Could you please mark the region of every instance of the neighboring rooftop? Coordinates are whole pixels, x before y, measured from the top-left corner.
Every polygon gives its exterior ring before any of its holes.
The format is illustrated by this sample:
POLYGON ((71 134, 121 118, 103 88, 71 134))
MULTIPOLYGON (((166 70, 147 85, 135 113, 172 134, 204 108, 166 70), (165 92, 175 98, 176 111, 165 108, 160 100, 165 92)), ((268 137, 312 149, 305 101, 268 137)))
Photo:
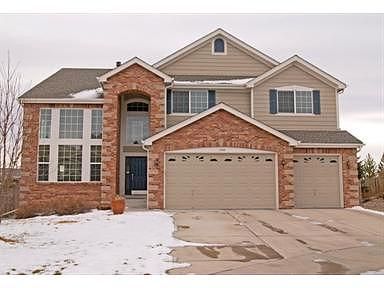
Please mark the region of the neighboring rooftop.
POLYGON ((81 91, 93 89, 100 87, 97 77, 101 76, 112 69, 90 68, 63 68, 35 86, 31 89, 19 97, 22 98, 68 98, 72 98, 71 94, 77 93, 81 91))
POLYGON ((301 144, 310 143, 338 144, 362 144, 364 143, 352 135, 347 131, 343 130, 327 131, 318 131, 296 130, 278 130, 281 132, 301 142, 301 144))

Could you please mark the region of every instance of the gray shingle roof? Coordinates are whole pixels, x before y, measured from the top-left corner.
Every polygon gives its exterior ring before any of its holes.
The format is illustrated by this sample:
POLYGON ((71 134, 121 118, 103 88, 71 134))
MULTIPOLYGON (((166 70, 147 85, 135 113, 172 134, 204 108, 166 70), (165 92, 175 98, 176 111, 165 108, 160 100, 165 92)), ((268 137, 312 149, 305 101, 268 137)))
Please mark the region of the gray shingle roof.
POLYGON ((54 74, 49 77, 35 86, 31 89, 19 97, 22 98, 71 98, 69 94, 78 92, 83 90, 99 88, 99 84, 96 77, 101 76, 112 69, 72 68, 62 68, 54 74))
POLYGON ((318 131, 296 130, 281 130, 279 131, 303 143, 316 143, 339 144, 362 144, 364 143, 352 135, 347 131, 343 130, 327 131, 318 131))

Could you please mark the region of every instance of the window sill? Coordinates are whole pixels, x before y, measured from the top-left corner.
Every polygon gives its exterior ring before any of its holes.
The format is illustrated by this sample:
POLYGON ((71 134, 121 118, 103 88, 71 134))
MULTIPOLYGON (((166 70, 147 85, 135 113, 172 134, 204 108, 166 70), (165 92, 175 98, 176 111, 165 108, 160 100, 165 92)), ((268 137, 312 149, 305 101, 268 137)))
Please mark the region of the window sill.
POLYGON ((318 116, 321 114, 307 113, 277 113, 272 115, 281 116, 318 116))
POLYGON ((103 182, 101 181, 38 181, 37 179, 36 183, 41 184, 71 184, 69 185, 78 184, 100 184, 103 182))
POLYGON ((171 113, 167 115, 174 116, 192 116, 197 114, 199 113, 171 113))

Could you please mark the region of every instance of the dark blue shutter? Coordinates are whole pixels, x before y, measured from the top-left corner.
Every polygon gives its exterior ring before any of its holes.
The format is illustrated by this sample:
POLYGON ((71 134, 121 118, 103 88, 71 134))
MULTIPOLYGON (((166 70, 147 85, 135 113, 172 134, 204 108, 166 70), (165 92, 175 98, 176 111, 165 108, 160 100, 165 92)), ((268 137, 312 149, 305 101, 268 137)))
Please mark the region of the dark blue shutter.
POLYGON ((209 90, 208 93, 208 108, 210 108, 216 105, 216 101, 215 90, 209 90))
POLYGON ((269 91, 269 95, 270 109, 270 113, 273 114, 277 114, 277 91, 276 89, 272 89, 270 90, 269 91))
POLYGON ((320 91, 318 90, 314 90, 313 93, 313 113, 315 114, 319 114, 321 113, 320 104, 320 91))
POLYGON ((167 93, 166 97, 167 97, 166 101, 167 99, 166 104, 166 108, 167 114, 170 114, 171 112, 172 103, 172 99, 171 95, 172 91, 171 89, 167 89, 167 93))

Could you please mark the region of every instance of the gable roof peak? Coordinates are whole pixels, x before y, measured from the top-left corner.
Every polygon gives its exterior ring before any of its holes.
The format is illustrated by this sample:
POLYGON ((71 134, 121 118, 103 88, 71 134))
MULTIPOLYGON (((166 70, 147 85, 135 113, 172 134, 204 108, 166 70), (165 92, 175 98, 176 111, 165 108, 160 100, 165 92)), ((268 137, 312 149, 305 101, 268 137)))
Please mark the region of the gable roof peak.
POLYGON ((168 75, 157 69, 146 62, 135 56, 127 61, 118 66, 97 78, 98 82, 106 82, 109 78, 118 73, 135 64, 137 64, 141 66, 147 70, 157 75, 163 79, 164 79, 164 82, 168 83, 172 82, 173 78, 168 75))
POLYGON ((298 63, 312 71, 336 85, 338 90, 342 91, 348 86, 343 82, 319 68, 303 58, 296 54, 290 57, 276 66, 255 78, 247 83, 247 87, 253 87, 257 84, 262 82, 264 80, 269 78, 269 77, 278 73, 288 66, 293 63, 298 63))
POLYGON ((279 62, 267 55, 234 36, 221 28, 217 28, 217 29, 196 40, 188 45, 180 49, 166 57, 157 62, 153 64, 153 67, 158 68, 168 63, 170 63, 175 59, 187 53, 196 47, 205 42, 212 39, 218 35, 222 35, 227 39, 234 43, 252 55, 257 56, 265 62, 270 64, 268 65, 272 67, 279 64, 279 62))

